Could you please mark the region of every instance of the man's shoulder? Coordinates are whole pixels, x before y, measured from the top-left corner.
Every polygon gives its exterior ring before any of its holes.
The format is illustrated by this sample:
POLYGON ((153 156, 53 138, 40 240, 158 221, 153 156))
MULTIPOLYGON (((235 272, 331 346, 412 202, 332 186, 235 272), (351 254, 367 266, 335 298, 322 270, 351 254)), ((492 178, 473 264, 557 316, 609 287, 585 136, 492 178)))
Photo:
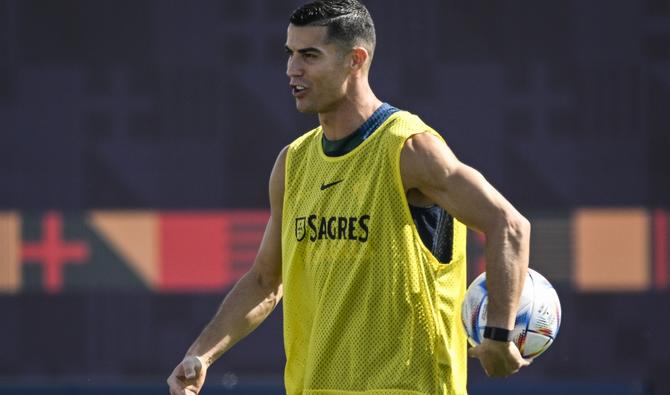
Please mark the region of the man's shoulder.
POLYGON ((417 115, 407 111, 398 111, 394 116, 394 117, 388 125, 389 134, 401 139, 405 140, 413 135, 434 130, 429 126, 417 115))
POLYGON ((321 131, 321 127, 319 126, 303 134, 291 142, 288 147, 289 150, 292 151, 296 150, 308 145, 320 136, 321 131))

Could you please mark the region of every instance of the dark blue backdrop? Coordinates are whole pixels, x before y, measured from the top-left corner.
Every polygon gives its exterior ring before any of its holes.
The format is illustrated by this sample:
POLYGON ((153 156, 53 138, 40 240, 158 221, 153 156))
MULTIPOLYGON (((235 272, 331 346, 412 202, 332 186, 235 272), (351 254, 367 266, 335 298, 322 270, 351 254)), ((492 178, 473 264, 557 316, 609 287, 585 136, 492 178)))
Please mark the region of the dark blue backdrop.
MULTIPOLYGON (((209 0, 194 2, 137 0, 93 1, 1 0, 0 5, 0 208, 173 207, 266 207, 266 180, 279 149, 316 123, 315 117, 297 114, 288 89, 283 48, 288 13, 300 2, 209 0)), ((514 1, 456 0, 367 1, 378 26, 378 47, 372 71, 372 85, 382 99, 419 114, 445 136, 458 155, 478 168, 516 204, 523 208, 573 207, 579 205, 666 205, 670 200, 669 157, 670 57, 670 6, 667 0, 514 1)))

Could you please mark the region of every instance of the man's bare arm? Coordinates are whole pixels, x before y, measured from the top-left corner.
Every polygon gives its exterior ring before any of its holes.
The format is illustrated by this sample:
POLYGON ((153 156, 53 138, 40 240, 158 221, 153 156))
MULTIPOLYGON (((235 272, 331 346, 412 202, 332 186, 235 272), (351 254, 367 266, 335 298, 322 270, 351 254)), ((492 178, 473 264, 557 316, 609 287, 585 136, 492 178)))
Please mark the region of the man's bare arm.
POLYGON ((284 187, 286 148, 278 156, 270 177, 269 188, 271 214, 258 252, 252 267, 237 283, 225 298, 215 315, 194 342, 187 352, 183 362, 177 366, 168 379, 171 394, 197 394, 201 389, 207 368, 225 352, 251 332, 264 321, 281 300, 282 294, 281 261, 281 230, 284 187))
POLYGON ((186 354, 202 357, 207 365, 211 365, 217 358, 256 328, 269 314, 279 302, 282 296, 281 281, 281 214, 283 203, 285 151, 282 151, 277 159, 270 178, 270 191, 271 213, 260 247, 252 267, 238 282, 225 298, 216 314, 190 348, 186 354))
MULTIPOLYGON (((509 329, 513 328, 517 308, 528 266, 530 231, 530 224, 513 206, 474 169, 460 162, 444 142, 431 134, 423 133, 414 136, 407 141, 401 155, 401 174, 407 193, 419 193, 430 201, 439 205, 468 226, 483 232, 486 236, 487 285, 489 293, 489 302, 487 325, 509 329)), ((484 367, 489 374, 497 376, 511 374, 520 368, 514 363, 508 367, 501 367, 496 364, 484 367)), ((522 360, 515 355, 518 364, 523 365, 522 360)), ((491 345, 487 343, 485 350, 491 345)), ((483 364, 488 361, 484 357, 483 364)))

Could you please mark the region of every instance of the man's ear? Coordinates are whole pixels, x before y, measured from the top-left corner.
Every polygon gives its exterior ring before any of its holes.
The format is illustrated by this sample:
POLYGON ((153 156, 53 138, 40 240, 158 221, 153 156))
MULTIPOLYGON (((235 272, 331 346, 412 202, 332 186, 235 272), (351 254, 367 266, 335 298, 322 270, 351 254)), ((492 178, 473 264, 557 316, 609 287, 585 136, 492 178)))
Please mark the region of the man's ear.
POLYGON ((363 47, 358 46, 353 48, 351 53, 350 62, 350 67, 353 69, 362 69, 365 65, 369 57, 368 50, 363 47))

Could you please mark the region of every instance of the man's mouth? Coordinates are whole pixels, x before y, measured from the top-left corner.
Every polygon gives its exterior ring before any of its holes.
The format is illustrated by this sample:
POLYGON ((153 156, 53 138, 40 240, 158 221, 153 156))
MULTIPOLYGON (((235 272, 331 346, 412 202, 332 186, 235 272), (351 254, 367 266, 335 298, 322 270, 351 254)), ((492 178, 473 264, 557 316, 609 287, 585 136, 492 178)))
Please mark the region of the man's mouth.
POLYGON ((305 92, 307 88, 303 85, 291 85, 292 90, 292 94, 295 96, 297 96, 305 92))

